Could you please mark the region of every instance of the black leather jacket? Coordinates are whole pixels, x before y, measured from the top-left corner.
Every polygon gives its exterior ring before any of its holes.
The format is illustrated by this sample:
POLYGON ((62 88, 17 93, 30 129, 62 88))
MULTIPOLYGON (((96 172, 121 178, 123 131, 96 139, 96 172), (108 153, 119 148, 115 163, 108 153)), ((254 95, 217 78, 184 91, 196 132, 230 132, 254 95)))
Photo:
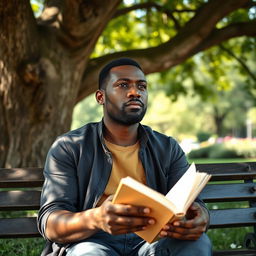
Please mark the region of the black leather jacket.
MULTIPOLYGON (((45 181, 42 192, 41 201, 41 206, 38 217, 38 227, 41 234, 47 239, 45 235, 45 224, 50 213, 57 210, 66 210, 76 212, 96 207, 97 203, 104 191, 109 179, 112 167, 112 159, 111 154, 104 143, 103 136, 104 125, 102 121, 98 123, 90 123, 76 130, 67 133, 57 138, 48 153, 44 170, 45 181)), ((188 168, 188 163, 184 153, 176 141, 172 138, 154 131, 149 126, 140 125, 139 130, 140 148, 139 155, 145 171, 147 185, 161 193, 166 194, 188 168)), ((43 255, 59 255, 53 253, 47 254, 43 255)))

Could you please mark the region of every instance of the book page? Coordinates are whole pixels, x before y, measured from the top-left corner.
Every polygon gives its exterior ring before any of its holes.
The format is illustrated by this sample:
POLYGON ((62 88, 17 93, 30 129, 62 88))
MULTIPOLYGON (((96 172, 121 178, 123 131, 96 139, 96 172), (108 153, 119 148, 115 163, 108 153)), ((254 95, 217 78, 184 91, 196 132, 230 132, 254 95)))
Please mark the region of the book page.
POLYGON ((194 186, 188 199, 185 205, 184 206, 184 211, 186 211, 196 198, 198 195, 202 190, 211 177, 211 175, 204 173, 196 172, 196 175, 197 177, 194 183, 194 186))
POLYGON ((179 180, 166 195, 166 198, 172 202, 176 207, 179 212, 184 213, 185 209, 184 208, 189 197, 195 186, 196 176, 197 173, 196 170, 194 162, 185 173, 179 180))

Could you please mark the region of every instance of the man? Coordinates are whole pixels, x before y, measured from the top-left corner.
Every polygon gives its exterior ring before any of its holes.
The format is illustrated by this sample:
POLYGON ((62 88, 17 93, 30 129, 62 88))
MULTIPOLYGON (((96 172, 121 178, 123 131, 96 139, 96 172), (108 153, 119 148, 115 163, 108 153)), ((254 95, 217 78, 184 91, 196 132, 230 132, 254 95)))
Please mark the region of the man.
POLYGON ((53 253, 43 255, 59 255, 64 254, 71 256, 93 255, 97 256, 138 255, 172 255, 183 256, 200 255, 204 256, 211 255, 211 244, 205 233, 209 220, 208 212, 203 203, 198 199, 189 209, 185 220, 168 223, 159 234, 160 239, 156 242, 149 244, 136 235, 134 231, 145 230, 157 221, 150 217, 150 208, 142 206, 112 204, 111 200, 121 178, 126 176, 130 176, 160 192, 166 194, 188 168, 184 153, 174 139, 154 131, 139 123, 143 118, 147 108, 147 82, 144 74, 138 63, 128 58, 121 58, 108 63, 102 70, 99 77, 99 89, 96 93, 96 101, 103 106, 104 115, 102 121, 98 123, 91 123, 59 137, 52 146, 48 154, 44 171, 45 181, 42 193, 41 204, 38 219, 40 233, 47 239, 53 253))

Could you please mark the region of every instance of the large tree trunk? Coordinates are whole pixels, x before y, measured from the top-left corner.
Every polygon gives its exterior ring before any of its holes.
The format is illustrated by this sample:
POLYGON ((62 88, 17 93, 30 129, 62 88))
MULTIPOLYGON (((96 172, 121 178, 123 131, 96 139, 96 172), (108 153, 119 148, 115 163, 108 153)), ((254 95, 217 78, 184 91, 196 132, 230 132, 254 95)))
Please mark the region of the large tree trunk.
MULTIPOLYGON (((0 10, 2 23, 0 30, 1 39, 0 44, 0 77, 1 81, 0 86, 0 167, 37 166, 42 166, 49 148, 56 136, 69 130, 74 106, 83 73, 90 55, 99 36, 108 20, 112 16, 118 1, 113 1, 103 9, 90 15, 94 16, 86 22, 87 30, 86 39, 76 39, 76 30, 74 29, 72 36, 67 36, 64 29, 58 31, 49 24, 48 16, 37 25, 28 1, 19 1, 15 4, 9 1, 1 1, 0 10)), ((97 0, 89 6, 84 6, 84 11, 90 10, 97 7, 97 0)), ((68 21, 62 25, 70 26, 77 21, 68 21)), ((62 12, 76 12, 76 9, 67 9, 62 12)))
MULTIPOLYGON (((240 24, 230 25, 221 29, 216 29, 216 24, 229 13, 247 4, 255 4, 249 0, 211 0, 204 4, 187 24, 178 31, 176 36, 163 44, 152 48, 116 53, 91 60, 89 58, 100 35, 110 20, 118 14, 117 9, 122 0, 46 0, 45 8, 39 19, 35 19, 28 0, 0 0, 0 167, 39 166, 43 165, 48 148, 57 135, 69 130, 74 105, 92 92, 97 88, 97 78, 99 69, 110 59, 121 56, 128 56, 133 57, 141 63, 146 74, 165 70, 182 62, 194 54, 231 38, 244 35, 255 36, 255 21, 251 21, 240 24)), ((157 5, 150 2, 143 5, 149 8, 157 5)), ((131 10, 128 8, 123 8, 119 14, 131 10)))

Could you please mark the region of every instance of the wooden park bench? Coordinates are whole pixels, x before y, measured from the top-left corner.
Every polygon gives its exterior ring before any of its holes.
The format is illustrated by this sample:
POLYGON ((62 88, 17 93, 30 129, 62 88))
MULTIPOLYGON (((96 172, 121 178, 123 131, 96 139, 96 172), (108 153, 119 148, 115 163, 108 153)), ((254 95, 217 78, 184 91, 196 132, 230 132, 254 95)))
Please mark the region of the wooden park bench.
MULTIPOLYGON (((234 228, 239 227, 252 226, 254 231, 246 235, 243 249, 228 249, 224 251, 215 251, 214 256, 233 255, 245 255, 249 256, 256 255, 256 183, 252 180, 256 179, 256 162, 250 162, 247 163, 196 164, 198 171, 205 171, 212 174, 212 179, 202 192, 202 197, 204 201, 209 203, 242 201, 249 203, 247 208, 242 207, 234 209, 215 209, 210 211, 210 229, 223 228, 234 228)), ((8 211, 12 212, 16 211, 39 210, 40 193, 44 178, 43 177, 42 168, 19 168, 3 169, 0 169, 0 211, 8 211)), ((36 217, 29 217, 28 216, 15 218, 0 218, 0 238, 15 238, 36 237, 40 236, 36 223, 36 217)))

